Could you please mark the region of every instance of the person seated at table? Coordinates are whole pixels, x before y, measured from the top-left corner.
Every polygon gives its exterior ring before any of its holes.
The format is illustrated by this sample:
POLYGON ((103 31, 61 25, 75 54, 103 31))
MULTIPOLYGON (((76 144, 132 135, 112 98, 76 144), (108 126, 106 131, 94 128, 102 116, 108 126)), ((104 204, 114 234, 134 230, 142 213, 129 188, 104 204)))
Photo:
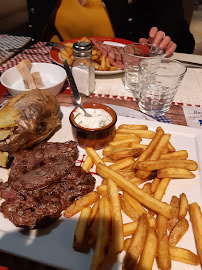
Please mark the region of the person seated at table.
MULTIPOLYGON (((146 42, 146 39, 139 39, 142 37, 148 37, 148 32, 149 34, 148 42, 153 42, 157 45, 166 50, 166 54, 171 54, 176 48, 175 41, 176 39, 174 34, 170 37, 175 40, 172 42, 169 36, 164 37, 164 30, 165 28, 161 28, 163 31, 158 31, 158 27, 152 28, 154 24, 150 23, 150 28, 148 25, 144 26, 144 30, 137 30, 134 23, 133 33, 139 33, 141 34, 132 36, 130 32, 131 28, 124 22, 128 21, 128 14, 124 12, 124 7, 122 15, 119 14, 121 9, 120 8, 119 1, 114 1, 117 3, 114 5, 115 13, 119 15, 119 20, 117 23, 110 9, 110 7, 105 0, 108 10, 105 9, 101 0, 60 0, 60 3, 56 5, 57 7, 51 17, 44 31, 44 40, 60 41, 85 36, 101 36, 126 38, 135 42, 146 42), (123 30, 117 31, 120 26, 125 26, 125 35, 123 30)), ((142 29, 141 24, 138 24, 138 28, 142 29)), ((35 0, 35 6, 38 1, 35 0)), ((40 16, 37 16, 38 21, 40 16)), ((128 1, 126 5, 128 8, 128 1)), ((144 16, 144 9, 143 11, 142 10, 144 16)), ((165 25, 167 25, 166 21, 165 25)))

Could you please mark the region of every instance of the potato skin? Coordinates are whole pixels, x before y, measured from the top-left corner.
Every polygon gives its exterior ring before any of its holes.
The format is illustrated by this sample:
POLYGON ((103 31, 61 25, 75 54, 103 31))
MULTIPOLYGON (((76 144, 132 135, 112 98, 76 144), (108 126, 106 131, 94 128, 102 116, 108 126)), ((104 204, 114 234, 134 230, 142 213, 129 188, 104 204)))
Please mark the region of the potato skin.
MULTIPOLYGON (((22 149, 28 149, 39 143, 48 137, 61 123, 59 116, 59 111, 60 107, 55 97, 47 90, 40 90, 37 89, 33 90, 27 91, 11 99, 5 107, 9 115, 9 111, 17 110, 18 113, 15 119, 15 128, 12 127, 13 131, 11 135, 4 140, 0 142, 0 151, 4 151, 9 153, 9 157, 14 156, 15 153, 22 149)), ((0 112, 0 119, 1 117, 1 110, 0 112)))

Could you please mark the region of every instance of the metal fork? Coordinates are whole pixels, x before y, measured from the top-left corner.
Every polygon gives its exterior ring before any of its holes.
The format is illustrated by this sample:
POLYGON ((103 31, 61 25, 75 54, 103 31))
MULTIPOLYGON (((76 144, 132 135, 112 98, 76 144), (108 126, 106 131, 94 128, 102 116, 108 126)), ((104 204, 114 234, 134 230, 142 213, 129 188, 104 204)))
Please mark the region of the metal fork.
POLYGON ((65 45, 60 43, 54 42, 47 42, 46 44, 40 47, 23 47, 13 48, 6 50, 9 52, 14 52, 23 51, 27 49, 31 50, 36 49, 40 49, 42 47, 50 47, 60 49, 65 49, 66 47, 65 45))
POLYGON ((66 60, 66 59, 61 60, 63 61, 63 65, 66 71, 69 81, 71 88, 73 93, 74 99, 78 106, 84 111, 85 115, 85 116, 89 117, 93 117, 88 113, 87 113, 82 104, 81 97, 78 91, 78 88, 77 87, 71 71, 67 61, 66 60))

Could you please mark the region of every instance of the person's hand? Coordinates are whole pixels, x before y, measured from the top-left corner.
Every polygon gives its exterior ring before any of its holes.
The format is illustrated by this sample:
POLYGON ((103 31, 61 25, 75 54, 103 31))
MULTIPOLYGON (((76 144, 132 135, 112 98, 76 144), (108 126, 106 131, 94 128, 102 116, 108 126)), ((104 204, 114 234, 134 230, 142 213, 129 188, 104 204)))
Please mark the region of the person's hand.
POLYGON ((158 28, 156 27, 152 27, 150 30, 149 34, 149 38, 148 39, 144 38, 140 38, 139 42, 142 43, 147 43, 154 44, 154 45, 159 47, 159 48, 164 50, 165 54, 168 56, 172 54, 175 50, 177 46, 171 39, 168 35, 167 37, 163 31, 158 31, 158 28))

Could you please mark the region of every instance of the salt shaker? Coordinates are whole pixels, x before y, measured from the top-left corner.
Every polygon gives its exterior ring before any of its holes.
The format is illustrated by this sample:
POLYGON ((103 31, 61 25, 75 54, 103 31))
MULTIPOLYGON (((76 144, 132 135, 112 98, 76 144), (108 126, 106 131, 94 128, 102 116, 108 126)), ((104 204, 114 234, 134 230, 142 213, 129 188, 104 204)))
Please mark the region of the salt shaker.
POLYGON ((90 96, 94 90, 95 86, 95 74, 94 65, 91 59, 92 53, 92 46, 90 43, 81 41, 81 42, 74 43, 73 47, 73 51, 74 59, 72 63, 72 74, 74 78, 77 87, 80 94, 82 94, 86 96, 90 96))

